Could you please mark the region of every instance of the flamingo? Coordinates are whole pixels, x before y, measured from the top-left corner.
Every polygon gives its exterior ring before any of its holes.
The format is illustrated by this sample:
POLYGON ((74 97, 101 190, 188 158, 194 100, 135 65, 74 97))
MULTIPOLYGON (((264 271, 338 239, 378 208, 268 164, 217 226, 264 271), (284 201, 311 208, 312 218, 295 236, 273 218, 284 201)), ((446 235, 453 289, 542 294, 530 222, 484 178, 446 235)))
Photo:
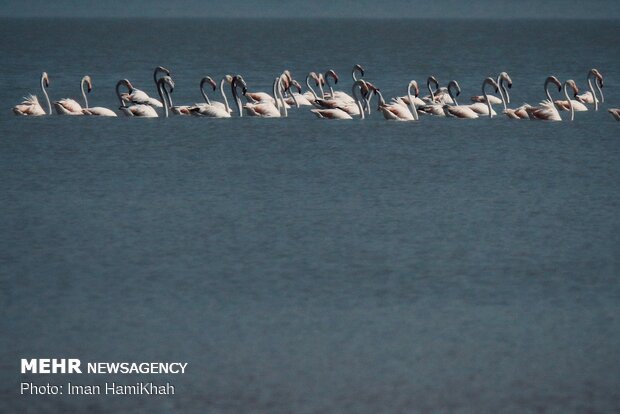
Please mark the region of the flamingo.
POLYGON ((600 102, 603 103, 604 101, 604 96, 602 91, 603 85, 603 76, 597 69, 593 68, 588 73, 587 78, 587 82, 590 90, 582 94, 576 96, 576 99, 580 102, 586 104, 593 104, 594 102, 596 112, 598 109, 598 99, 591 82, 593 76, 596 79, 595 84, 601 97, 600 102))
MULTIPOLYGON (((505 104, 510 103, 510 97, 505 85, 504 86, 504 82, 506 82, 509 89, 512 87, 512 81, 510 77, 507 72, 502 72, 498 75, 496 83, 498 84, 501 98, 492 95, 487 97, 490 99, 492 105, 500 104, 504 104, 504 110, 508 109, 505 104)), ((472 96, 471 101, 475 103, 485 103, 483 94, 476 96, 472 96)))
MULTIPOLYGON (((411 102, 410 99, 411 98, 408 93, 408 95, 392 98, 392 101, 396 103, 400 103, 406 105, 410 105, 411 102)), ((417 94, 413 97, 412 97, 414 105, 417 107, 426 105, 427 103, 420 98, 419 98, 417 94)), ((430 85, 428 84, 429 80, 427 80, 427 86, 430 92, 430 85)), ((416 84, 417 86, 417 81, 416 84)), ((417 111, 416 114, 417 116, 417 111)))
POLYGON ((529 108, 533 108, 528 104, 524 104, 514 109, 508 108, 503 111, 503 112, 508 118, 515 119, 529 119, 529 114, 528 116, 527 109, 529 108))
POLYGON ((474 103, 467 106, 479 115, 492 117, 496 115, 496 113, 493 109, 490 102, 489 97, 485 90, 485 86, 488 85, 495 87, 495 93, 500 93, 501 101, 504 102, 503 94, 501 94, 499 86, 496 81, 489 77, 483 81, 482 88, 482 94, 485 103, 479 102, 474 103))
POLYGON ((555 103, 560 110, 570 110, 579 112, 588 111, 586 103, 590 104, 594 103, 595 107, 595 111, 598 111, 598 99, 592 83, 592 76, 596 79, 595 83, 597 88, 601 95, 601 102, 604 102, 604 99, 601 88, 603 87, 603 78, 599 71, 593 68, 589 71, 586 79, 590 90, 580 95, 575 95, 575 98, 569 104, 568 100, 556 100, 555 103))
MULTIPOLYGON (((334 91, 329 81, 330 76, 337 84, 339 78, 334 70, 328 70, 325 75, 325 80, 330 91, 328 98, 343 101, 344 103, 349 102, 354 102, 354 98, 342 91, 334 91)), ((357 64, 353 66, 351 74, 352 79, 354 84, 358 79, 355 73, 359 73, 362 78, 364 75, 364 70, 361 65, 357 64)), ((364 97, 369 91, 365 89, 367 85, 364 85, 361 92, 364 97)))
MULTIPOLYGON (((130 82, 126 78, 118 81, 116 88, 116 93, 121 104, 120 108, 126 116, 141 117, 149 118, 158 117, 156 110, 152 106, 144 104, 137 104, 129 106, 126 106, 125 101, 130 101, 126 98, 132 95, 130 94, 134 89, 130 82), (128 94, 121 94, 119 89, 122 85, 128 88, 129 92, 128 94)), ((161 99, 164 104, 164 113, 165 117, 168 117, 168 106, 172 106, 171 103, 170 94, 164 85, 170 86, 170 93, 174 88, 174 81, 169 76, 165 76, 158 79, 157 88, 161 99)))
MULTIPOLYGON (((13 107, 13 112, 15 115, 26 116, 41 116, 46 115, 46 113, 41 106, 36 95, 29 94, 20 104, 13 107)), ((48 115, 52 114, 51 104, 46 89, 49 85, 48 73, 43 72, 40 79, 41 90, 46 99, 48 107, 48 115)))
POLYGON ((294 86, 297 90, 297 92, 292 92, 289 87, 289 96, 284 101, 289 105, 293 105, 295 104, 299 106, 312 106, 311 102, 306 96, 306 94, 301 94, 301 90, 302 90, 301 86, 297 80, 291 80, 291 86, 294 86))
POLYGON ((620 121, 620 108, 612 108, 607 110, 617 121, 620 121))
MULTIPOLYGON (((353 119, 351 115, 343 109, 338 107, 333 108, 321 109, 311 109, 311 112, 315 114, 318 118, 331 119, 353 119)), ((358 108, 358 113, 361 119, 365 119, 364 111, 360 102, 360 98, 357 94, 356 89, 360 88, 360 93, 362 88, 368 86, 364 86, 365 81, 361 80, 357 80, 352 87, 352 93, 354 97, 356 104, 358 108)))
MULTIPOLYGON (((272 86, 272 91, 275 99, 268 101, 267 100, 256 103, 249 102, 242 107, 246 109, 247 116, 266 117, 285 117, 288 115, 286 105, 284 101, 282 90, 283 88, 282 84, 283 78, 287 76, 283 74, 274 79, 272 86)), ((238 85, 241 81, 244 89, 244 94, 247 93, 247 87, 242 78, 238 76, 232 91, 239 110, 241 113, 240 105, 241 103, 236 90, 238 85)))
POLYGON ((573 106, 573 100, 570 99, 568 93, 567 88, 570 87, 573 91, 573 96, 576 97, 579 92, 579 90, 574 80, 571 79, 564 82, 563 88, 566 99, 569 103, 570 110, 571 114, 570 121, 574 121, 574 116, 575 110, 573 106))
MULTIPOLYGON (((482 84, 482 94, 486 103, 477 102, 466 106, 471 109, 479 115, 493 117, 497 113, 492 109, 489 97, 484 86, 489 85, 493 87, 496 93, 500 92, 499 91, 499 87, 496 81, 492 77, 487 77, 482 84)), ((503 94, 502 97, 503 100, 503 94)))
POLYGON ((473 109, 468 106, 460 106, 457 101, 457 96, 459 96, 461 91, 460 86, 456 80, 452 80, 448 85, 447 90, 450 97, 454 103, 454 107, 448 104, 445 104, 441 107, 444 111, 446 117, 454 117, 464 119, 476 119, 480 117, 473 109), (457 90, 455 96, 452 93, 452 87, 457 90))
MULTIPOLYGON (((132 87, 128 95, 123 98, 125 100, 130 102, 134 104, 139 104, 148 105, 153 107, 160 108, 164 106, 159 100, 149 97, 147 93, 143 91, 132 86, 132 87)), ((157 88, 158 88, 158 74, 166 74, 163 76, 170 76, 170 71, 162 66, 159 66, 154 69, 153 78, 157 88)))
POLYGON ((310 84, 310 79, 314 80, 317 87, 320 85, 320 79, 316 73, 314 72, 310 72, 306 77, 305 81, 308 88, 308 91, 303 94, 303 95, 311 104, 320 98, 318 96, 310 84))
POLYGON ((407 105, 401 102, 394 102, 387 105, 379 89, 374 88, 374 93, 379 95, 379 101, 378 108, 383 114, 385 119, 390 120, 411 121, 418 120, 418 116, 414 101, 414 99, 411 94, 411 89, 414 88, 416 98, 419 94, 419 90, 417 81, 413 80, 409 82, 407 89, 407 94, 409 105, 407 105))
POLYGON ((540 120, 561 121, 561 118, 557 109, 554 104, 549 91, 548 88, 551 83, 555 84, 558 88, 559 93, 562 89, 562 83, 554 76, 550 76, 546 78, 544 85, 544 89, 547 99, 541 102, 536 108, 528 105, 525 109, 530 119, 534 120, 536 119, 540 120))
MULTIPOLYGON (((334 91, 329 80, 330 76, 336 84, 339 78, 335 71, 330 69, 325 75, 326 82, 330 90, 330 94, 322 99, 316 99, 313 103, 318 109, 339 109, 344 111, 351 115, 359 115, 359 108, 356 102, 356 100, 345 93, 340 91, 334 91)), ((371 93, 373 86, 368 82, 364 81, 360 83, 360 92, 364 101, 364 107, 368 108, 373 94, 371 93)), ((354 72, 356 71, 356 67, 360 65, 356 65, 354 68, 354 72)), ((357 79, 354 84, 358 81, 357 79)))
MULTIPOLYGON (((69 115, 73 116, 84 115, 84 111, 80 104, 76 100, 69 98, 65 98, 58 101, 53 102, 54 107, 58 115, 69 115)), ((84 85, 87 84, 89 94, 92 89, 92 84, 90 78, 90 76, 86 75, 81 79, 80 83, 80 87, 85 104, 88 108, 88 104, 85 91, 84 89, 84 85)))
POLYGON ((85 108, 81 109, 84 115, 97 116, 113 117, 117 117, 117 114, 113 111, 107 108, 103 107, 89 107, 89 106, 86 94, 84 92, 84 83, 88 84, 88 92, 90 93, 93 89, 92 85, 92 81, 89 75, 83 77, 81 84, 81 88, 85 103, 85 108))
POLYGON ((439 91, 439 83, 434 76, 429 76, 427 79, 427 88, 430 94, 422 98, 422 102, 418 108, 418 112, 421 114, 433 115, 442 117, 446 115, 445 114, 442 103, 437 103, 435 97, 435 92, 439 91), (435 89, 432 88, 431 85, 434 85, 435 89))
POLYGON ((215 91, 215 82, 210 77, 206 77, 201 80, 200 88, 204 99, 205 99, 205 103, 197 104, 189 108, 191 115, 219 118, 230 118, 232 110, 230 109, 227 98, 224 92, 224 83, 231 84, 233 77, 230 75, 225 75, 220 82, 220 92, 223 98, 224 102, 210 101, 204 90, 203 85, 207 82, 211 84, 215 91))

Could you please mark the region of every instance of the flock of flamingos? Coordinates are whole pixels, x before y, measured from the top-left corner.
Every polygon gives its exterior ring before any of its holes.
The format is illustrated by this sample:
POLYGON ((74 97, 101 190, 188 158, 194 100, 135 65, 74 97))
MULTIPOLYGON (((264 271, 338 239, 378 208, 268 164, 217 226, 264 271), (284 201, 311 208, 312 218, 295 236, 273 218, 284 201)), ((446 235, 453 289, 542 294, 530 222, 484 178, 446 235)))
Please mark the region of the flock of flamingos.
MULTIPOLYGON (((229 118, 234 115, 225 92, 225 86, 230 88, 238 116, 273 117, 286 117, 290 108, 311 107, 310 112, 320 118, 329 119, 364 119, 371 111, 373 96, 378 98, 377 108, 387 120, 414 121, 421 115, 426 115, 472 119, 498 115, 492 105, 503 105, 502 113, 513 119, 562 121, 561 110, 570 112, 570 120, 574 120, 575 112, 588 111, 588 105, 593 105, 595 111, 603 101, 603 77, 597 69, 590 69, 586 78, 589 90, 581 94, 574 80, 568 80, 562 83, 554 76, 547 77, 544 83, 544 92, 547 99, 534 106, 527 104, 514 108, 509 108, 510 98, 508 90, 512 85, 512 80, 506 72, 500 73, 497 79, 487 78, 483 81, 481 95, 471 97, 472 104, 461 105, 456 101, 461 91, 458 81, 450 81, 446 87, 442 87, 433 75, 427 79, 428 96, 419 97, 419 85, 414 79, 408 83, 406 95, 392 98, 390 102, 386 102, 380 90, 370 82, 363 79, 364 69, 359 65, 355 65, 351 73, 353 82, 350 94, 333 89, 340 79, 334 70, 328 70, 324 75, 311 72, 304 78, 308 90, 302 94, 302 87, 287 69, 274 79, 271 92, 250 92, 242 75, 225 75, 219 83, 219 89, 223 103, 210 99, 204 89, 207 84, 216 92, 218 85, 210 76, 200 80, 200 89, 204 102, 190 105, 172 105, 172 94, 175 84, 168 69, 160 66, 154 69, 153 78, 160 99, 151 98, 145 91, 135 88, 128 79, 120 79, 116 86, 120 113, 132 117, 159 117, 158 109, 167 118, 169 114, 221 118, 229 118), (554 85, 560 94, 563 90, 563 99, 553 100, 549 88, 554 85), (242 97, 246 99, 246 103, 242 105, 242 97)), ((87 96, 92 90, 91 76, 84 76, 80 83, 84 106, 74 99, 66 98, 53 102, 56 113, 62 115, 118 116, 116 111, 102 107, 89 107, 87 96)), ((52 115, 52 105, 46 90, 50 84, 48 75, 44 71, 40 80, 41 89, 47 104, 47 112, 42 107, 37 96, 30 95, 12 109, 15 114, 23 116, 52 115)), ((620 120, 620 108, 608 110, 616 120, 620 120)))

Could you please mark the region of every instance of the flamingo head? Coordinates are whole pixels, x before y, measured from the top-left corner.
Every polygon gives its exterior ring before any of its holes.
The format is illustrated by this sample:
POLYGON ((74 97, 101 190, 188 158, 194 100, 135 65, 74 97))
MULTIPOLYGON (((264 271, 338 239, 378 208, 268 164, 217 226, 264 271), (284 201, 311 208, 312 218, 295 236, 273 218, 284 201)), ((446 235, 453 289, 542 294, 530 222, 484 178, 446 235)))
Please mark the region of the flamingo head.
POLYGON ((509 89, 512 87, 512 81, 510 77, 507 72, 501 72, 499 76, 500 80, 505 80, 509 89))
POLYGON ((417 98, 419 95, 419 87, 417 81, 413 80, 409 82, 409 87, 413 88, 414 92, 414 96, 417 98))
POLYGON ((92 81, 90 76, 88 75, 87 75, 83 77, 82 82, 85 82, 87 85, 87 91, 89 94, 92 90, 92 81))
POLYGON ((487 77, 484 82, 484 84, 488 84, 492 86, 493 86, 494 90, 495 93, 499 93, 499 87, 497 83, 493 78, 489 77, 487 77))
POLYGON ((214 90, 218 89, 217 88, 217 85, 213 79, 212 80, 211 76, 205 76, 200 83, 201 88, 203 84, 207 83, 212 86, 210 87, 214 90))
POLYGON ((550 76, 546 79, 545 84, 545 88, 548 83, 552 83, 556 85, 558 88, 558 92, 562 90, 562 85, 558 78, 554 76, 550 76))
POLYGON ((456 90, 456 96, 459 96, 461 92, 461 89, 459 83, 455 80, 450 81, 450 82, 448 86, 448 91, 452 85, 456 90))
POLYGON ((49 87, 50 84, 49 79, 47 72, 43 72, 41 78, 43 83, 46 88, 49 87))
POLYGON ((171 74, 170 70, 162 66, 157 66, 155 70, 155 74, 162 73, 163 73, 167 76, 171 76, 171 74))
POLYGON ((171 77, 169 76, 164 76, 158 80, 158 84, 160 83, 163 85, 161 86, 167 85, 170 89, 170 91, 168 92, 172 93, 174 89, 175 85, 175 84, 171 77))
POLYGON ((292 80, 291 83, 292 86, 295 86, 296 90, 297 88, 298 93, 301 93, 302 89, 301 86, 298 81, 294 80, 292 80))
POLYGON ((244 95, 247 93, 247 85, 245 81, 241 75, 237 75, 233 77, 233 82, 232 84, 235 88, 240 86, 241 84, 243 96, 244 95))
POLYGON ((579 89, 574 80, 570 79, 565 82, 565 87, 567 86, 571 88, 573 90, 573 94, 575 98, 579 92, 579 89))
POLYGON ((326 79, 329 75, 330 76, 334 79, 334 83, 337 84, 339 79, 338 75, 337 74, 334 70, 331 69, 326 72, 325 77, 326 79))
POLYGON ((590 70, 590 75, 593 75, 596 79, 599 85, 599 87, 603 88, 603 78, 602 74, 596 69, 594 68, 590 70))
POLYGON ((427 86, 431 84, 434 84, 435 86, 435 88, 439 88, 439 83, 437 79, 433 76, 432 75, 427 78, 427 86))
POLYGON ((358 64, 356 64, 353 69, 353 71, 355 71, 359 72, 361 76, 364 76, 364 70, 362 66, 358 64))

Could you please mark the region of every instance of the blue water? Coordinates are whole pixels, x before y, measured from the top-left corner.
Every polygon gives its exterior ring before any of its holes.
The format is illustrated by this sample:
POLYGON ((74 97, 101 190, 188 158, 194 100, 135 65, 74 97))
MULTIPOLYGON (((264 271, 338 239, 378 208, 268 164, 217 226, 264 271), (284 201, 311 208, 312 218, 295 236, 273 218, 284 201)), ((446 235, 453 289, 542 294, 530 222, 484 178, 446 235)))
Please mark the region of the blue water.
POLYGON ((0 412, 187 413, 610 413, 620 411, 620 125, 603 109, 619 106, 620 52, 616 45, 620 29, 616 21, 460 21, 142 20, 3 20, 0 138, 0 412), (589 68, 596 67, 605 75, 605 102, 600 112, 577 113, 574 123, 515 122, 501 117, 468 121, 424 117, 417 123, 386 122, 376 110, 366 121, 318 121, 306 109, 293 110, 289 119, 102 119, 75 117, 14 118, 9 109, 28 93, 38 93, 40 71, 50 73, 52 99, 79 96, 78 81, 86 73, 94 79, 90 105, 118 108, 113 85, 124 77, 153 95, 152 68, 161 64, 173 70, 175 103, 199 102, 198 82, 202 76, 242 73, 250 90, 268 90, 273 77, 287 68, 301 81, 308 71, 338 70, 345 92, 351 85, 348 71, 355 62, 364 65, 367 77, 389 97, 403 94, 408 81, 435 74, 443 83, 457 78, 466 97, 479 93, 482 79, 506 69, 514 81, 511 106, 541 101, 544 77, 574 78, 582 88, 589 68), (184 361, 190 363, 184 376, 31 376, 19 374, 19 358, 76 357, 85 361, 184 361), (170 397, 58 396, 19 396, 21 381, 61 383, 171 381, 177 393, 170 397), (579 36, 565 37, 566 28, 579 28, 579 36))

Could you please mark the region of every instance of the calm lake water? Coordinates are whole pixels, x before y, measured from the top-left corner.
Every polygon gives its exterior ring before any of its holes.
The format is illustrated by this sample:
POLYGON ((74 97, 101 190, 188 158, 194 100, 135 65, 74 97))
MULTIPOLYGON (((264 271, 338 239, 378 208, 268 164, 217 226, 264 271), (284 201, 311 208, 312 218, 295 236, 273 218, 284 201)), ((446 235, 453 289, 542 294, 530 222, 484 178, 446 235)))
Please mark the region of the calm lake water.
POLYGON ((0 235, 0 411, 10 413, 65 412, 118 413, 605 413, 620 412, 620 125, 604 109, 619 106, 620 66, 618 21, 517 21, 87 20, 2 20, 3 75, 0 81, 0 235), (198 81, 205 75, 243 74, 250 90, 268 90, 272 79, 286 67, 301 81, 307 72, 334 69, 342 76, 338 87, 350 92, 350 68, 357 62, 365 67, 367 77, 388 97, 404 94, 407 81, 435 74, 443 84, 456 78, 463 89, 462 101, 479 92, 484 77, 508 70, 514 82, 511 106, 541 101, 545 76, 574 79, 584 88, 587 71, 596 66, 605 76, 606 100, 600 112, 577 113, 575 123, 515 122, 501 117, 468 121, 424 117, 417 123, 386 122, 376 111, 365 121, 334 122, 315 119, 306 109, 293 110, 289 119, 103 119, 72 117, 15 118, 9 109, 28 93, 37 93, 41 70, 50 73, 50 98, 79 97, 78 82, 85 73, 93 77, 90 105, 118 108, 113 85, 123 77, 153 95, 152 69, 159 64, 171 68, 176 82, 175 103, 199 102, 198 81), (20 376, 19 358, 74 357, 89 361, 182 361, 190 363, 183 376, 20 376), (177 394, 169 397, 19 396, 20 381, 63 384, 67 379, 77 383, 171 381, 177 394))

